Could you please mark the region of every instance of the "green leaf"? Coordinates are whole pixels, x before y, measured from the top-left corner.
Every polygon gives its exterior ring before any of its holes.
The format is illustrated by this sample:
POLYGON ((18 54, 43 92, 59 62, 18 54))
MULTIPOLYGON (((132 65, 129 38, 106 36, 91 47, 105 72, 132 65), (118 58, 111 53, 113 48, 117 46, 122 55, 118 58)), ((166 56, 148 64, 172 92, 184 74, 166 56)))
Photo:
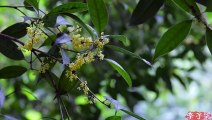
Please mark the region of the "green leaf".
POLYGON ((115 61, 111 59, 105 59, 115 70, 119 72, 119 73, 125 80, 130 87, 132 86, 132 81, 129 75, 124 69, 124 68, 115 61))
POLYGON ((189 32, 192 24, 192 20, 186 20, 184 21, 179 23, 175 25, 168 29, 168 30, 162 37, 158 43, 156 47, 155 53, 154 56, 153 61, 157 59, 160 56, 164 55, 168 53, 174 49, 185 39, 189 32))
POLYGON ((111 116, 105 119, 106 120, 121 120, 121 116, 111 116))
POLYGON ((135 55, 137 54, 131 52, 127 50, 116 46, 111 45, 107 45, 105 46, 118 52, 119 52, 129 55, 140 60, 148 65, 152 67, 151 63, 146 60, 143 58, 142 59, 139 55, 135 55))
POLYGON ((206 30, 206 34, 205 38, 207 43, 207 45, 211 54, 212 54, 212 32, 211 28, 207 27, 206 30))
POLYGON ((95 34, 83 21, 78 17, 75 15, 66 13, 63 15, 66 15, 70 17, 77 22, 85 29, 86 29, 86 31, 90 34, 93 39, 95 39, 95 34))
POLYGON ((122 109, 120 110, 122 111, 140 120, 146 120, 144 118, 140 117, 140 116, 135 114, 135 113, 122 109))
POLYGON ((130 42, 126 36, 122 35, 110 35, 109 37, 114 39, 117 40, 121 41, 125 46, 129 46, 130 44, 130 42))
POLYGON ((25 2, 26 2, 32 6, 36 9, 38 10, 39 8, 39 0, 25 0, 25 2))
POLYGON ((99 34, 104 30, 108 22, 108 15, 107 10, 105 4, 103 0, 89 0, 87 1, 88 5, 89 13, 91 17, 91 19, 93 23, 99 34))
POLYGON ((206 10, 206 12, 212 12, 212 1, 210 0, 197 0, 197 2, 207 7, 206 10))
POLYGON ((56 15, 66 13, 72 13, 86 11, 87 9, 87 5, 85 3, 77 2, 71 2, 69 3, 68 3, 58 6, 51 10, 48 14, 49 15, 55 14, 56 15))
POLYGON ((12 25, 8 27, 4 30, 3 29, 2 34, 5 34, 16 38, 20 38, 25 36, 27 32, 26 28, 29 27, 29 24, 21 22, 19 23, 17 23, 12 25))
POLYGON ((157 12, 163 4, 164 2, 164 0, 140 0, 132 14, 130 21, 130 25, 136 25, 141 24, 145 22, 151 18, 154 17, 157 12))
POLYGON ((11 59, 18 60, 23 60, 24 58, 24 57, 23 53, 19 50, 18 51, 18 47, 13 41, 9 40, 7 40, 9 39, 2 36, 0 36, 0 53, 1 53, 7 57, 11 59))
MULTIPOLYGON (((194 12, 195 10, 195 15, 200 15, 201 13, 195 1, 196 0, 173 0, 176 5, 177 3, 178 7, 179 7, 185 11, 189 13, 191 13, 193 11, 194 12)), ((192 14, 194 15, 193 12, 192 14)))
POLYGON ((69 68, 68 68, 64 69, 64 70, 61 75, 59 81, 59 86, 58 87, 61 93, 62 94, 68 92, 69 92, 77 85, 78 81, 79 80, 70 80, 70 78, 66 76, 66 73, 69 72, 69 68))
POLYGON ((47 27, 55 27, 57 16, 58 15, 45 15, 43 18, 44 26, 47 27))
POLYGON ((6 67, 0 70, 0 78, 6 79, 10 78, 14 78, 22 75, 23 74, 27 71, 27 69, 21 66, 10 66, 6 67))

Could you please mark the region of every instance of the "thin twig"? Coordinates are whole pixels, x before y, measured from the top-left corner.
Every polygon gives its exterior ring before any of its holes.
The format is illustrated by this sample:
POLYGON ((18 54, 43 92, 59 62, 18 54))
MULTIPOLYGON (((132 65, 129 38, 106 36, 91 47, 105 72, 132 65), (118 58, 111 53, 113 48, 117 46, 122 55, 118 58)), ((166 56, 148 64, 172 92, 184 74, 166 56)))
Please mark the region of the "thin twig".
POLYGON ((65 109, 66 114, 68 118, 68 120, 70 120, 69 112, 68 111, 61 97, 59 97, 64 109, 65 109))

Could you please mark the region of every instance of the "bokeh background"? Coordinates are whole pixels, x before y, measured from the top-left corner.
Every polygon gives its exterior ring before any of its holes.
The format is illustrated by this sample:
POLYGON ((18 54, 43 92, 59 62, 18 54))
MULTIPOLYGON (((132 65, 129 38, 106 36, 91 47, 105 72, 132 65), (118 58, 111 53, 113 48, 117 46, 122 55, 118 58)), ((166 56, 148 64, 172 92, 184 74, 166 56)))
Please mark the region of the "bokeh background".
MULTIPOLYGON (((204 27, 197 22, 192 25, 192 29, 189 35, 183 43, 170 53, 160 58, 150 67, 143 62, 130 56, 118 53, 108 48, 104 49, 105 57, 113 59, 120 63, 130 75, 133 80, 133 88, 128 89, 127 85, 120 75, 104 62, 96 62, 89 65, 85 65, 80 71, 80 76, 88 81, 88 85, 92 91, 100 97, 108 95, 119 101, 130 110, 143 117, 150 120, 180 120, 185 119, 185 115, 190 111, 212 112, 212 96, 211 92, 212 84, 212 62, 211 55, 208 49, 205 45, 204 34, 205 32, 204 27)), ((154 18, 141 25, 135 26, 129 26, 129 20, 133 10, 138 2, 138 0, 105 0, 108 9, 109 17, 109 22, 104 34, 112 35, 117 34, 126 35, 130 41, 130 45, 124 46, 120 41, 111 40, 110 44, 117 45, 137 54, 149 61, 151 61, 156 45, 163 33, 171 26, 183 20, 195 18, 187 14, 170 1, 166 2, 154 18)), ((38 72, 30 70, 20 77, 12 79, 0 79, 0 85, 6 95, 6 100, 4 106, 0 111, 1 114, 6 114, 21 119, 38 120, 45 117, 60 119, 60 114, 57 106, 57 102, 53 100, 54 96, 54 91, 45 79, 37 84, 38 72)), ((72 91, 69 97, 64 97, 65 103, 73 119, 74 120, 87 120, 101 119, 114 115, 115 109, 110 109, 99 103, 92 105, 88 104, 83 95, 76 91, 72 91)), ((13 9, 3 8, 0 7, 0 31, 17 22, 23 22, 22 14, 13 9)), ((48 11, 58 5, 69 2, 78 1, 76 0, 40 0, 40 8, 44 11, 48 11)), ((13 61, 0 54, 0 69, 7 66, 14 65, 21 65, 29 68, 29 64, 25 61, 13 61)), ((23 4, 23 0, 1 0, 0 5, 9 5, 14 6, 23 4)), ((93 26, 89 16, 86 11, 81 14, 77 14, 84 22, 93 26)), ((59 77, 63 68, 58 64, 52 71, 59 77)), ((133 120, 135 119, 121 112, 118 112, 124 120, 133 120)), ((212 24, 212 13, 204 13, 205 17, 210 24, 212 24)), ((28 16, 36 16, 32 11, 21 8, 28 16)), ((23 53, 27 58, 30 53, 23 53)), ((204 11, 204 6, 198 5, 204 11)), ((68 21, 72 22, 72 20, 67 18, 68 21)), ((83 0, 77 0, 83 2, 83 0)), ((34 66, 38 66, 36 63, 34 66)))

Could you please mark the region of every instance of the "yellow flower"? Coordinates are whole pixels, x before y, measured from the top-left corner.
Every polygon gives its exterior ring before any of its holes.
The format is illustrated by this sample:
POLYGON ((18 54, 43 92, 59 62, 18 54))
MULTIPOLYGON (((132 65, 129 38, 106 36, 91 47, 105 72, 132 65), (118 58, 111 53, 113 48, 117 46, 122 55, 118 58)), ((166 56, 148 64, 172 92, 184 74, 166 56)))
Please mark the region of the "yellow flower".
POLYGON ((89 49, 89 48, 92 44, 92 40, 91 37, 81 37, 81 35, 79 34, 73 35, 75 34, 70 34, 70 36, 72 39, 72 43, 75 50, 79 51, 83 51, 89 49))
POLYGON ((48 70, 49 70, 50 67, 48 63, 43 63, 42 61, 41 66, 41 67, 39 71, 40 73, 44 73, 48 70))

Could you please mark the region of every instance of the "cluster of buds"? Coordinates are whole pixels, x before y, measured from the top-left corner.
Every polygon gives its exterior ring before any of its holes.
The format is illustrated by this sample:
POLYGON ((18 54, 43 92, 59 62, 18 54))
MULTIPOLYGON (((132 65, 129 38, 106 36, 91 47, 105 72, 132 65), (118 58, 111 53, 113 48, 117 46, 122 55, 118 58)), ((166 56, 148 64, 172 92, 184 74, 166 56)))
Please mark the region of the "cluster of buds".
POLYGON ((44 73, 49 70, 50 67, 48 63, 46 63, 42 62, 41 64, 41 68, 39 69, 39 73, 44 73))

